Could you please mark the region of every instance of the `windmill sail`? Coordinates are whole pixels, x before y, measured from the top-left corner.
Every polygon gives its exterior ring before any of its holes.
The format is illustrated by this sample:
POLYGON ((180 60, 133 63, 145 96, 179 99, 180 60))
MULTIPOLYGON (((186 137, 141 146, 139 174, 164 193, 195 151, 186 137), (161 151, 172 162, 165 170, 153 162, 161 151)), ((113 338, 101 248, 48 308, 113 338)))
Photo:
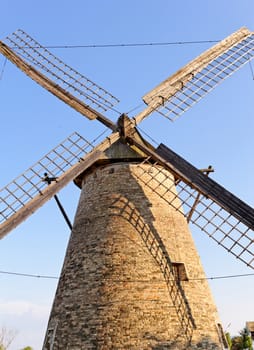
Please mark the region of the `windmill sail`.
POLYGON ((59 191, 98 159, 102 151, 107 148, 109 143, 113 143, 119 135, 113 134, 103 142, 96 147, 77 133, 74 133, 65 140, 30 168, 6 186, 0 190, 0 238, 2 238, 24 220, 51 198, 59 191), (45 178, 45 172, 48 178, 53 179, 49 186, 45 178))
POLYGON ((131 141, 143 151, 150 155, 142 164, 150 164, 150 168, 140 166, 143 170, 144 175, 139 178, 145 179, 146 185, 151 187, 158 195, 167 200, 169 193, 176 196, 180 199, 181 203, 177 208, 174 204, 174 200, 170 200, 169 204, 172 205, 186 216, 188 220, 196 225, 210 237, 240 260, 252 268, 254 268, 254 209, 235 196, 213 180, 204 174, 167 147, 161 144, 156 151, 152 151, 147 147, 134 140, 131 141), (172 187, 164 185, 169 181, 166 169, 174 175, 176 181, 172 181, 172 187), (163 166, 161 168, 155 167, 155 163, 163 166), (149 172, 150 180, 146 179, 149 172), (174 193, 176 185, 178 192, 174 193))
POLYGON ((192 222, 228 251, 254 269, 254 210, 245 203, 162 144, 155 150, 138 132, 135 125, 157 109, 165 116, 172 119, 185 111, 228 76, 248 61, 253 55, 254 34, 243 28, 200 56, 144 97, 147 108, 131 121, 125 114, 120 117, 116 125, 101 114, 113 106, 114 97, 66 65, 21 30, 6 39, 7 44, 0 42, 0 51, 30 77, 53 94, 90 119, 98 119, 114 132, 100 143, 90 143, 76 132, 24 173, 0 191, 0 239, 18 225, 72 180, 82 189, 74 226, 51 314, 44 345, 53 344, 52 339, 61 348, 78 347, 99 345, 126 344, 126 338, 136 348, 143 348, 151 345, 155 348, 163 346, 182 348, 193 344, 194 348, 221 347, 223 332, 218 336, 218 317, 206 283, 197 281, 197 276, 203 276, 203 270, 192 240, 187 223, 192 222), (69 327, 70 315, 65 315, 68 304, 74 327, 69 327), (76 290, 75 301, 70 291, 70 286, 76 290), (84 324, 86 334, 84 339, 84 324))
POLYGON ((254 57, 254 33, 245 28, 242 28, 199 56, 166 80, 160 84, 150 92, 143 97, 144 101, 149 107, 134 118, 137 124, 155 110, 172 121, 185 112, 219 84, 224 80, 231 75, 254 57))
POLYGON ((43 87, 79 112, 83 115, 90 119, 98 119, 113 130, 114 124, 100 113, 113 107, 113 106, 120 101, 104 89, 66 64, 47 50, 22 30, 19 30, 6 38, 4 42, 0 41, 0 52, 25 73, 43 87))

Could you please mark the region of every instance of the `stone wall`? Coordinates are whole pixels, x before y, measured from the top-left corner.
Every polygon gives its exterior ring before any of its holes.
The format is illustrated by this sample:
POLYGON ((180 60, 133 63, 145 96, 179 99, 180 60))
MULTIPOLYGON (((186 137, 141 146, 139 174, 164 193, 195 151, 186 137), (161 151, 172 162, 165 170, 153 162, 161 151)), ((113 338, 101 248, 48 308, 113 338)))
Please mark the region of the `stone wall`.
MULTIPOLYGON (((74 224, 52 310, 44 349, 50 349, 50 343, 54 350, 99 349, 161 350, 166 349, 222 349, 218 328, 218 316, 206 280, 194 280, 205 276, 184 216, 167 203, 151 189, 154 181, 150 179, 152 168, 146 174, 138 164, 115 163, 99 167, 89 174, 84 176, 81 195, 74 224), (189 280, 179 281, 175 262, 183 264, 189 280), (149 180, 151 187, 145 185, 149 180)), ((170 175, 168 181, 171 187, 173 179, 170 175)), ((167 192, 164 196, 174 196, 167 192)))

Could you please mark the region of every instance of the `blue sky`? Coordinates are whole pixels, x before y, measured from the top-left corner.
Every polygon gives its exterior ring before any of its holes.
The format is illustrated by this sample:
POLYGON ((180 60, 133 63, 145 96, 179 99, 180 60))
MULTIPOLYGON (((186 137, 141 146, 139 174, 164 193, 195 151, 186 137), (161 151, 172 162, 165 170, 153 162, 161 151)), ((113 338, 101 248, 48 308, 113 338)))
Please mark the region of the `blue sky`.
MULTIPOLYGON (((243 26, 254 31, 254 0, 175 1, 163 0, 132 0, 126 1, 106 0, 43 1, 37 4, 33 1, 3 0, 1 4, 0 38, 3 38, 20 27, 45 46, 141 43, 220 40, 243 26)), ((253 152, 254 143, 253 132, 254 82, 250 66, 246 65, 173 123, 156 115, 143 122, 140 127, 155 140, 166 144, 200 169, 212 164, 215 169, 213 178, 252 206, 254 202, 253 173, 254 169, 253 152)), ((4 66, 5 59, 0 55, 0 72, 4 68, 3 75, 0 81, 1 121, 0 135, 1 163, 0 188, 4 186, 30 166, 75 130, 90 140, 105 129, 97 121, 90 122, 37 85, 9 62, 4 66)), ((121 100, 116 110, 127 112, 141 104, 143 95, 182 66, 208 48, 211 44, 179 45, 103 48, 56 49, 50 50, 56 55, 85 75, 111 92, 121 100)), ((0 270, 40 275, 59 276, 69 235, 69 230, 52 199, 42 208, 0 242, 0 270)), ((30 344, 36 350, 41 348, 51 305, 54 296, 57 280, 29 278, 0 274, 0 325, 18 331, 10 350, 15 350, 30 344)), ((254 276, 238 278, 214 280, 209 282, 224 326, 234 335, 245 326, 245 321, 254 319, 253 291, 254 287, 254 276)), ((196 229, 191 228, 208 277, 252 273, 249 269, 225 252, 196 229)), ((79 193, 75 185, 71 184, 58 194, 71 220, 74 216, 79 193)), ((111 112, 106 115, 113 120, 117 119, 117 114, 111 112)))

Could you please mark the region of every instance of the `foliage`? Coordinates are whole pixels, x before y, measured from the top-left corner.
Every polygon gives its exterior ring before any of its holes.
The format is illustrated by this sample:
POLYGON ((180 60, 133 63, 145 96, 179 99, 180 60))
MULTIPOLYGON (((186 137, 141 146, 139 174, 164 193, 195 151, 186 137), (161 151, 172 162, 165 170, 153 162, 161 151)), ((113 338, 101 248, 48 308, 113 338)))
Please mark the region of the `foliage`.
POLYGON ((226 337, 229 348, 230 349, 232 349, 232 342, 230 334, 228 332, 225 334, 225 338, 226 337))
POLYGON ((241 335, 237 336, 236 336, 231 339, 232 343, 231 347, 229 348, 232 350, 245 350, 243 349, 249 350, 253 350, 252 344, 252 340, 247 329, 245 328, 238 333, 241 335))
POLYGON ((252 340, 250 336, 250 334, 247 328, 244 328, 240 333, 241 336, 243 341, 243 349, 247 349, 251 350, 253 349, 252 346, 252 340))

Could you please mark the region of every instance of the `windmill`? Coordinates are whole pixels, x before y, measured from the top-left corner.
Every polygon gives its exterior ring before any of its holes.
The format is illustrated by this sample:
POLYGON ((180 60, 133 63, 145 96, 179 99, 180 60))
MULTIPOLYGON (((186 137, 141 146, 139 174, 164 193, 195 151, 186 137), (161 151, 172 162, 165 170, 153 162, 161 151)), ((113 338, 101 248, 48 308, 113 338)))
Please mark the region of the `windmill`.
POLYGON ((254 34, 244 27, 199 56, 143 97, 146 108, 132 119, 123 113, 115 124, 104 113, 118 101, 114 96, 61 61, 24 32, 19 30, 0 42, 0 52, 36 82, 90 120, 96 119, 112 131, 102 142, 91 143, 77 133, 73 134, 0 191, 0 237, 2 238, 50 199, 72 180, 82 189, 68 247, 46 333, 43 349, 221 349, 227 346, 207 282, 203 279, 204 273, 188 227, 189 222, 194 224, 230 253, 250 267, 254 268, 254 210, 249 206, 209 177, 212 168, 197 169, 162 143, 156 148, 143 138, 136 126, 152 114, 156 112, 171 120, 180 116, 220 83, 252 58, 254 53, 254 34))

